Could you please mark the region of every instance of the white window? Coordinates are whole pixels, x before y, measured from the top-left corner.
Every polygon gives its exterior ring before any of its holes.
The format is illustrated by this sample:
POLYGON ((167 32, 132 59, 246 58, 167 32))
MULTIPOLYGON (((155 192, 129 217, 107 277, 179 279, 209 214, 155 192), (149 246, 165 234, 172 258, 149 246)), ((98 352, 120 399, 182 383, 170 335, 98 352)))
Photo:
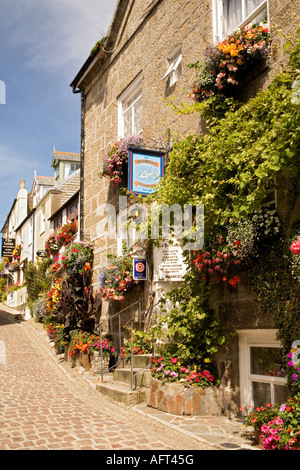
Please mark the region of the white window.
POLYGON ((41 206, 40 217, 40 234, 42 234, 45 230, 45 205, 43 205, 41 206))
POLYGON ((168 85, 170 86, 174 85, 181 77, 182 75, 182 54, 174 53, 176 54, 172 54, 168 60, 169 64, 166 74, 165 73, 164 78, 168 78, 169 82, 168 85))
POLYGON ((122 95, 119 99, 118 106, 118 130, 119 138, 129 135, 134 134, 140 134, 142 131, 142 78, 140 75, 128 88, 122 95))
POLYGON ((64 166, 64 178, 66 178, 76 171, 76 170, 80 168, 80 166, 79 164, 69 163, 65 163, 64 166))
POLYGON ((214 37, 215 42, 220 42, 239 27, 243 27, 250 23, 259 23, 269 16, 268 13, 268 0, 213 0, 213 15, 214 37))
POLYGON ((240 380, 240 392, 241 406, 251 406, 253 409, 259 406, 265 406, 268 402, 273 404, 278 403, 283 403, 288 397, 288 390, 283 372, 283 368, 281 350, 281 345, 276 339, 276 330, 239 330, 239 358, 240 380))

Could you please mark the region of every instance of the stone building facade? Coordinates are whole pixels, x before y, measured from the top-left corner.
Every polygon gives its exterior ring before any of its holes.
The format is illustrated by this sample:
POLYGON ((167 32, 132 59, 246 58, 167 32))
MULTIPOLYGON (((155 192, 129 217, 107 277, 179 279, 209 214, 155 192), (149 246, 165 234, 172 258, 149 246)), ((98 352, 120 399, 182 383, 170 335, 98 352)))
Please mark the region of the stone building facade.
MULTIPOLYGON (((296 31, 300 12, 298 0, 253 0, 249 1, 211 0, 119 0, 106 38, 98 52, 91 54, 71 84, 74 93, 81 93, 82 103, 82 150, 81 154, 82 174, 82 224, 83 238, 95 246, 94 285, 97 290, 97 272, 107 263, 106 254, 118 251, 118 240, 111 240, 98 229, 104 215, 98 208, 107 203, 113 204, 118 211, 119 194, 107 178, 98 176, 105 168, 110 147, 123 136, 133 133, 141 133, 146 148, 169 148, 172 144, 172 139, 203 131, 201 122, 196 114, 177 114, 173 107, 187 101, 194 78, 194 71, 186 66, 201 59, 206 48, 221 40, 236 27, 267 16, 272 36, 272 54, 269 66, 260 71, 259 76, 253 76, 244 91, 244 100, 254 94, 257 89, 267 87, 271 80, 285 67, 287 58, 283 49, 284 37, 296 31), (127 116, 132 111, 130 120, 127 116)), ((233 342, 232 349, 226 351, 219 361, 219 368, 223 378, 224 411, 236 413, 240 402, 251 401, 250 381, 242 376, 247 365, 250 344, 267 344, 277 346, 271 318, 260 318, 255 308, 255 299, 246 288, 241 290, 231 311, 231 318, 235 328, 239 328, 240 334, 233 342), (243 315, 243 309, 250 311, 254 312, 250 321, 248 314, 243 315), (258 334, 253 337, 253 327, 258 334)), ((149 291, 158 288, 149 280, 135 295, 142 296, 149 291)), ((217 308, 226 305, 226 299, 215 297, 211 303, 217 308)), ((169 284, 158 286, 169 288, 169 284)))

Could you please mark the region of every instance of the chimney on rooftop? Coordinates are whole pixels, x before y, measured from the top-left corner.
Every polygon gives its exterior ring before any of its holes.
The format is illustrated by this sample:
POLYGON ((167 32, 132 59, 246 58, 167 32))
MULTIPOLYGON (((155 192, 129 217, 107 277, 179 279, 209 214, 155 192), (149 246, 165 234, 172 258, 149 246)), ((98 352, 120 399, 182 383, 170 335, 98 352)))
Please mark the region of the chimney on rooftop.
POLYGON ((25 189, 25 181, 23 178, 20 182, 20 189, 25 189))

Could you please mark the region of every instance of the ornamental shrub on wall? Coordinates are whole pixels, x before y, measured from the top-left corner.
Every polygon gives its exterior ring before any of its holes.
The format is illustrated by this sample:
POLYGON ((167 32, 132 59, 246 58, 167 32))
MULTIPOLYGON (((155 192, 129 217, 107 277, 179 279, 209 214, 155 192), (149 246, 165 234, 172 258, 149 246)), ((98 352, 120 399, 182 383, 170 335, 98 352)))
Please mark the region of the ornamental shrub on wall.
MULTIPOLYGON (((204 249, 193 254, 194 266, 191 266, 181 286, 172 290, 166 297, 172 305, 156 329, 164 336, 167 352, 183 361, 193 358, 194 363, 201 365, 204 357, 211 357, 225 341, 225 335, 220 318, 208 308, 207 302, 212 281, 206 274, 215 274, 218 265, 219 279, 227 278, 228 273, 224 258, 231 242, 233 251, 236 242, 240 242, 238 246, 239 257, 235 258, 247 267, 253 292, 258 296, 262 312, 273 313, 280 340, 286 352, 299 331, 300 317, 299 303, 300 293, 299 283, 293 282, 286 256, 287 237, 290 229, 290 221, 283 225, 273 207, 265 205, 273 200, 279 176, 296 189, 300 166, 300 107, 293 102, 293 83, 297 79, 300 67, 299 59, 300 39, 294 42, 290 69, 279 74, 266 90, 260 90, 255 97, 234 107, 232 100, 223 97, 223 112, 211 119, 207 133, 203 135, 191 135, 174 143, 166 173, 155 196, 156 204, 204 205, 204 249), (220 256, 210 240, 217 240, 221 235, 227 244, 227 251, 223 250, 220 256), (216 261, 217 256, 220 264, 209 265, 203 261, 216 261)), ((232 275, 234 289, 239 287, 239 271, 232 275)), ((289 210, 292 215, 294 201, 291 197, 289 210)), ((235 55, 239 47, 231 48, 235 55)))

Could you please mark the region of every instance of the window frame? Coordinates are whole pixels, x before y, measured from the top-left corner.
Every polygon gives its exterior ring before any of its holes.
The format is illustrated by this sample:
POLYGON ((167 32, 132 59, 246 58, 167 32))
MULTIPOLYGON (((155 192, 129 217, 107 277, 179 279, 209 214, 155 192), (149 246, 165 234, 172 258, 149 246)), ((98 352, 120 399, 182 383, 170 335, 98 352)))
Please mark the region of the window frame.
POLYGON ((53 229, 55 230, 61 228, 63 225, 63 221, 62 212, 56 216, 53 220, 53 229))
POLYGON ((46 211, 45 204, 42 204, 40 210, 40 235, 45 232, 46 226, 46 220, 45 215, 46 211))
POLYGON ((132 112, 134 110, 134 106, 139 100, 143 98, 142 87, 142 75, 140 74, 126 89, 121 95, 118 100, 118 138, 120 139, 126 136, 124 135, 137 134, 135 133, 142 134, 142 124, 141 129, 135 132, 134 127, 134 111, 132 117, 132 129, 129 134, 125 134, 125 128, 124 117, 125 113, 131 108, 132 112), (140 92, 138 97, 124 112, 124 103, 127 102, 139 92, 140 92))
POLYGON ((244 18, 245 10, 245 2, 248 0, 240 0, 242 4, 242 14, 243 18, 241 23, 236 26, 233 30, 226 33, 224 31, 223 5, 223 0, 212 0, 213 24, 213 40, 215 44, 219 43, 223 40, 236 29, 242 28, 251 22, 255 18, 265 9, 267 10, 267 15, 268 21, 267 25, 269 28, 269 0, 262 0, 261 5, 256 8, 251 14, 244 18))
POLYGON ((168 85, 170 87, 174 85, 175 83, 179 81, 182 75, 182 55, 181 51, 175 51, 168 59, 168 63, 169 63, 167 71, 164 76, 163 78, 165 79, 167 78, 169 82, 168 85))
POLYGON ((77 231, 78 229, 78 198, 75 199, 75 200, 66 207, 66 217, 67 223, 70 222, 74 222, 76 226, 77 231), (70 218, 70 215, 72 215, 72 212, 71 212, 74 207, 74 218, 70 218))
POLYGON ((276 336, 277 330, 254 329, 252 330, 237 330, 239 341, 239 360, 240 382, 240 396, 241 406, 249 406, 254 407, 254 399, 252 389, 252 383, 256 382, 261 383, 266 383, 270 384, 271 402, 274 401, 274 386, 277 385, 285 386, 287 382, 286 378, 273 376, 261 375, 251 373, 251 347, 259 347, 282 348, 282 346, 278 340, 276 340, 276 336))

